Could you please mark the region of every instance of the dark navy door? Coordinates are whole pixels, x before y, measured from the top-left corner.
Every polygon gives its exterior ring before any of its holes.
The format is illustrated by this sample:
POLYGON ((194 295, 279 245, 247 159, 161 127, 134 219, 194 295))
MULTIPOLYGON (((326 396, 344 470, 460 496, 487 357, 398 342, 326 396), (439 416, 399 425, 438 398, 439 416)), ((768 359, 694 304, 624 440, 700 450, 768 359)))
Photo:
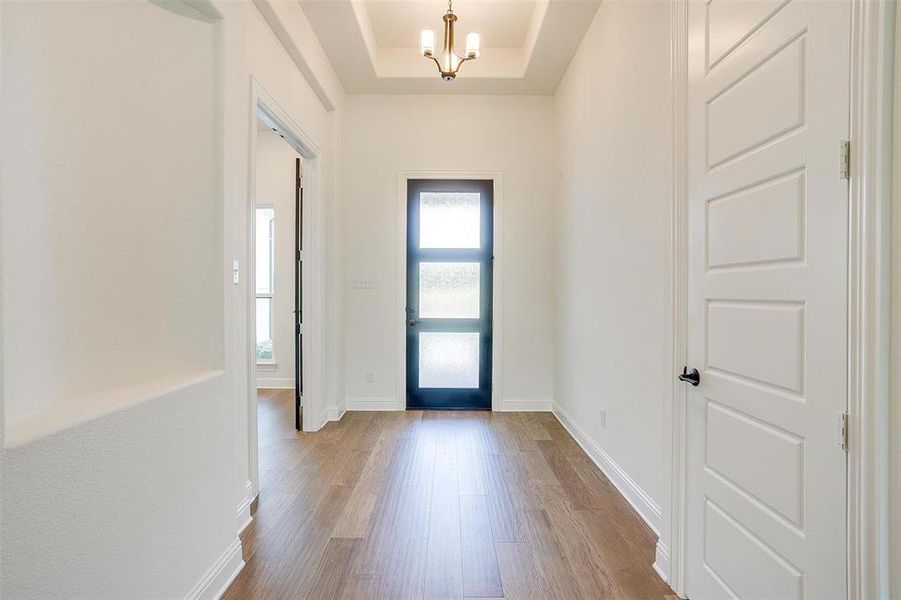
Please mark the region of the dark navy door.
POLYGON ((493 242, 493 180, 408 180, 406 371, 407 407, 413 409, 491 409, 493 242))

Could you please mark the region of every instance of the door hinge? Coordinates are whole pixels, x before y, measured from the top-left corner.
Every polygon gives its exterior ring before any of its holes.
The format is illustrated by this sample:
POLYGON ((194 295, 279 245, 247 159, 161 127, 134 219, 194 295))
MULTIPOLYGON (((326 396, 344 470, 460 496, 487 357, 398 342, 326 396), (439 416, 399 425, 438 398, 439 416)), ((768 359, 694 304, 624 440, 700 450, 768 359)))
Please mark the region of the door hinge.
POLYGON ((296 250, 296 261, 298 262, 302 262, 303 258, 303 252, 299 250, 296 250))
POLYGON ((850 180, 851 161, 850 140, 842 140, 840 143, 840 164, 839 169, 840 179, 846 180, 850 180))
POLYGON ((303 189, 303 178, 301 177, 300 176, 297 180, 297 186, 299 189, 303 189))
POLYGON ((846 452, 849 450, 848 414, 845 412, 838 412, 836 416, 836 439, 838 447, 846 452))

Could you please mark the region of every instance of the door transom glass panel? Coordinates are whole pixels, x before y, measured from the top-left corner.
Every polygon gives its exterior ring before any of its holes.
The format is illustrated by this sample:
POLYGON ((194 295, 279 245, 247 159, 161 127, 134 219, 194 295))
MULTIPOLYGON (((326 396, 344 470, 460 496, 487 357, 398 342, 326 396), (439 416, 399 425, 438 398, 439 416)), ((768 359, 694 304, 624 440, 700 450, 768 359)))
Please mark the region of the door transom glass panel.
POLYGON ((481 218, 480 206, 481 194, 468 192, 421 192, 419 197, 420 213, 420 248, 480 248, 481 218))

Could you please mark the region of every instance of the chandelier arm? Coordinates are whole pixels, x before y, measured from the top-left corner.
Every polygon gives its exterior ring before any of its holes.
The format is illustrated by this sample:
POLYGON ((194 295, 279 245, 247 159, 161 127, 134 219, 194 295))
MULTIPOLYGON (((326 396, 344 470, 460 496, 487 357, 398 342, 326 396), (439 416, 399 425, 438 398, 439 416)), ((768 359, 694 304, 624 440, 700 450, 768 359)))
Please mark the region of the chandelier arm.
POLYGON ((439 73, 443 73, 442 67, 440 62, 437 57, 433 55, 429 55, 425 57, 432 59, 435 63, 439 71, 439 73))
POLYGON ((454 74, 458 73, 463 63, 475 59, 470 57, 465 57, 465 58, 457 56, 458 62, 456 67, 453 72, 454 74))

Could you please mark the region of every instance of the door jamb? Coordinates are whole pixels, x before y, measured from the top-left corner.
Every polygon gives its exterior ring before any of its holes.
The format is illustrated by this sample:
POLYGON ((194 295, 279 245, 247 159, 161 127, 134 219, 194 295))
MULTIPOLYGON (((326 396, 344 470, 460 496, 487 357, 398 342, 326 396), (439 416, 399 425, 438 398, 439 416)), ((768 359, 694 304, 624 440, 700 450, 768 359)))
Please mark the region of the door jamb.
POLYGON ((850 182, 848 410, 849 416, 848 499, 848 591, 850 600, 890 597, 890 453, 889 448, 890 418, 891 278, 892 124, 894 73, 894 3, 854 0, 852 4, 850 137, 851 141, 851 177, 850 182))
POLYGON ((503 244, 503 174, 499 172, 461 171, 399 171, 398 176, 396 212, 397 216, 396 282, 395 319, 397 372, 395 410, 406 410, 406 314, 407 196, 407 179, 493 179, 493 245, 494 257, 492 305, 492 375, 491 410, 502 411, 502 338, 503 244))
MULTIPOLYGON (((851 73, 851 155, 849 256, 848 369, 849 380, 848 399, 850 448, 848 461, 848 598, 852 600, 890 596, 890 491, 889 414, 890 410, 891 236, 892 131, 894 34, 894 3, 852 0, 851 73)), ((673 118, 673 159, 671 219, 671 253, 669 302, 673 319, 667 353, 672 371, 667 374, 668 392, 664 397, 664 495, 661 538, 658 542, 654 567, 679 595, 684 598, 685 554, 685 389, 672 383, 685 360, 687 334, 687 101, 688 0, 674 0, 671 17, 671 71, 673 118)))
POLYGON ((304 378, 304 431, 317 431, 325 422, 323 359, 325 355, 324 318, 324 300, 325 284, 321 258, 324 254, 324 223, 321 196, 320 148, 315 142, 264 88, 255 78, 251 77, 250 143, 248 157, 249 180, 248 200, 245 207, 245 277, 246 325, 243 352, 248 373, 247 382, 249 477, 253 498, 259 494, 259 467, 256 374, 256 359, 251 342, 255 335, 254 284, 254 240, 253 211, 256 199, 256 128, 258 119, 275 128, 303 159, 305 196, 304 209, 304 274, 302 294, 304 301, 303 350, 302 354, 304 378))
POLYGON ((672 196, 670 208, 670 241, 671 263, 668 268, 669 286, 667 302, 671 323, 668 331, 665 352, 665 392, 663 400, 663 495, 660 536, 656 546, 654 568, 680 597, 685 597, 684 580, 686 453, 685 424, 687 395, 684 385, 675 385, 675 377, 687 363, 688 217, 688 103, 688 0, 675 0, 671 3, 670 38, 670 64, 672 109, 671 154, 672 158, 671 175, 672 196))

